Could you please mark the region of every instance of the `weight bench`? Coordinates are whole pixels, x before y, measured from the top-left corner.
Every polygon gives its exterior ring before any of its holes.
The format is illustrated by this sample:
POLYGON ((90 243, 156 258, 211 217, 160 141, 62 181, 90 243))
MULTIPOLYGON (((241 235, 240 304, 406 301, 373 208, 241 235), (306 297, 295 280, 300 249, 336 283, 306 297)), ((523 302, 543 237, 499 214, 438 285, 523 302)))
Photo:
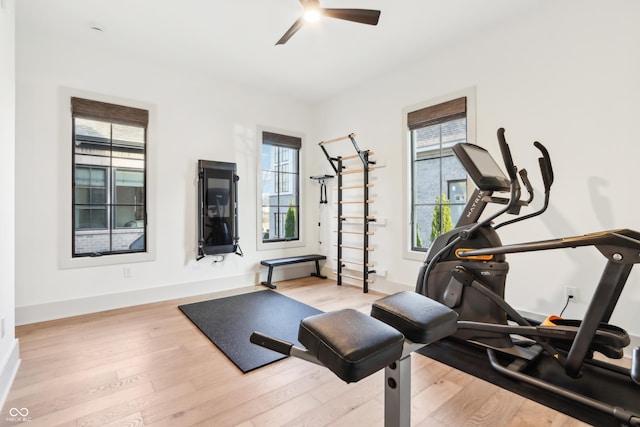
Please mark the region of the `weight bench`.
POLYGON ((250 342, 283 354, 294 356, 326 367, 347 383, 356 382, 384 368, 385 372, 385 426, 410 427, 411 399, 411 362, 410 353, 456 332, 457 314, 446 306, 415 292, 405 291, 385 297, 373 303, 370 316, 352 309, 347 309, 310 316, 300 322, 298 340, 305 348, 296 347, 291 343, 256 332, 251 335, 250 342))
POLYGON ((321 278, 326 280, 326 276, 321 275, 320 270, 319 261, 327 258, 323 255, 314 254, 312 255, 307 255, 288 257, 266 260, 261 260, 261 265, 267 266, 269 267, 267 281, 262 281, 261 284, 275 290, 276 286, 272 284, 272 280, 273 268, 279 266, 315 261, 315 265, 316 271, 310 275, 321 278))

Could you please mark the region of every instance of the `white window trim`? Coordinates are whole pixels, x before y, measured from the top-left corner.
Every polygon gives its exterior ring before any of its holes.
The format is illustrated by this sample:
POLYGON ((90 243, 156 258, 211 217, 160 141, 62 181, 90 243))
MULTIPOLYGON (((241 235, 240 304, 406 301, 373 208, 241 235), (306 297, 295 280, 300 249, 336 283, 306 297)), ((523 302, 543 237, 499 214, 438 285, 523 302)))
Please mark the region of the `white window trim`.
POLYGON ((58 266, 62 269, 80 268, 154 261, 156 256, 156 217, 155 213, 157 209, 156 188, 156 159, 154 154, 156 141, 157 117, 156 106, 134 100, 110 96, 69 88, 60 88, 58 100, 59 122, 58 149, 58 204, 57 208, 58 216, 58 266), (151 141, 150 148, 146 152, 146 171, 147 181, 145 186, 147 210, 147 223, 146 252, 141 252, 126 254, 113 254, 96 257, 72 257, 72 187, 71 183, 72 169, 72 129, 71 96, 109 103, 123 105, 147 110, 149 114, 149 119, 147 131, 147 141, 151 141))
POLYGON ((304 172, 304 155, 305 139, 304 135, 298 132, 262 126, 257 126, 256 134, 257 148, 256 156, 257 160, 256 203, 256 247, 258 251, 274 250, 301 247, 305 246, 304 222, 300 218, 306 216, 304 199, 304 188, 303 177, 306 176, 304 172), (269 132, 301 138, 302 144, 299 153, 299 218, 299 236, 298 240, 271 242, 263 242, 262 235, 262 165, 262 132, 269 132))
MULTIPOLYGON (((414 105, 408 106, 402 109, 402 134, 401 139, 403 142, 403 184, 404 188, 403 197, 403 216, 405 219, 403 222, 403 258, 411 260, 424 261, 425 257, 425 252, 419 251, 415 251, 411 249, 411 203, 412 199, 411 190, 411 140, 407 122, 408 113, 414 111, 462 97, 467 97, 467 142, 471 143, 475 143, 476 139, 476 87, 471 87, 454 92, 414 105)), ((468 192, 474 189, 468 188, 468 192)))

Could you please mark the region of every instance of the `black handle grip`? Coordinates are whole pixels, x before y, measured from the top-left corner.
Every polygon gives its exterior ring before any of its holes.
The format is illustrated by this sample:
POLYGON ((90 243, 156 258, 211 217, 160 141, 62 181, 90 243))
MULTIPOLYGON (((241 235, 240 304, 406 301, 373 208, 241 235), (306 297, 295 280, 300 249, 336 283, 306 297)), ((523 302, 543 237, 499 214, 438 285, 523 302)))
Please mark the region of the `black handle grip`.
POLYGON ((497 136, 498 140, 504 163, 508 173, 509 177, 512 181, 516 179, 516 170, 511 154, 509 147, 504 136, 505 132, 505 128, 499 128, 497 132, 497 136))
POLYGON ((526 203, 528 204, 532 202, 534 197, 534 191, 532 186, 528 178, 528 174, 526 170, 527 169, 521 169, 519 172, 520 177, 529 195, 529 197, 526 203))
POLYGON ((546 191, 549 190, 554 180, 554 176, 549 153, 545 146, 535 140, 534 146, 540 150, 543 157, 539 158, 539 162, 540 168, 546 191))
POLYGON ((253 332, 250 337, 250 342, 282 354, 286 355, 290 355, 290 351, 293 346, 293 344, 286 341, 271 337, 263 334, 259 332, 253 332))

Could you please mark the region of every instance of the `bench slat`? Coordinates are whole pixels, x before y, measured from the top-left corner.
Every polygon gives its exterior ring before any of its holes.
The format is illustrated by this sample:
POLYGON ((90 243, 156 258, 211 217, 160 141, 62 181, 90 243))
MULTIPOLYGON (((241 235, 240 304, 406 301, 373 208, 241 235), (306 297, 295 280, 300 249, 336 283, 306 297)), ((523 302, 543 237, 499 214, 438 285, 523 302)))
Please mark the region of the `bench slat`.
POLYGON ((267 266, 278 266, 291 264, 305 262, 309 262, 319 260, 325 260, 327 256, 319 255, 309 255, 289 257, 267 260, 262 260, 260 264, 267 266))

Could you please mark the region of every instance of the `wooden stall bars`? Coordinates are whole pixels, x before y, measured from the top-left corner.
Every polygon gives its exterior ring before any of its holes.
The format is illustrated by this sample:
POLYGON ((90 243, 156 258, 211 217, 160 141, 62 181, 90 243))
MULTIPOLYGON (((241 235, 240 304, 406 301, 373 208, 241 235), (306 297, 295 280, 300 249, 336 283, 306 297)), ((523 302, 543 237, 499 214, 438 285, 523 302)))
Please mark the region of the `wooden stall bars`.
POLYGON ((369 259, 369 253, 374 250, 369 243, 370 238, 374 233, 369 229, 370 223, 376 221, 375 216, 370 215, 370 204, 374 202, 369 196, 369 191, 373 184, 369 183, 369 173, 374 170, 372 166, 376 163, 369 158, 373 153, 367 150, 360 150, 355 140, 355 133, 346 136, 320 142, 319 145, 337 175, 337 284, 341 286, 343 278, 362 281, 363 292, 368 292, 369 284, 374 282, 368 275, 375 273, 374 266, 369 259), (350 140, 356 154, 344 156, 330 156, 324 145, 335 142, 346 140, 350 140), (361 174, 360 182, 355 184, 343 185, 343 176, 361 174), (359 236, 363 245, 345 244, 344 234, 359 236), (357 204, 362 210, 362 215, 345 214, 344 209, 357 204), (350 190, 362 190, 362 196, 360 200, 351 198, 344 200, 345 189, 348 194, 353 194, 350 190), (346 251, 358 251, 362 261, 351 260, 342 254, 346 251), (363 167, 346 169, 345 163, 359 158, 363 167), (362 277, 345 273, 343 269, 355 270, 354 266, 348 268, 348 264, 354 265, 361 269, 362 277), (360 220, 362 224, 362 230, 354 230, 347 227, 353 225, 360 224, 360 220), (358 222, 352 223, 348 221, 353 219, 358 222))

